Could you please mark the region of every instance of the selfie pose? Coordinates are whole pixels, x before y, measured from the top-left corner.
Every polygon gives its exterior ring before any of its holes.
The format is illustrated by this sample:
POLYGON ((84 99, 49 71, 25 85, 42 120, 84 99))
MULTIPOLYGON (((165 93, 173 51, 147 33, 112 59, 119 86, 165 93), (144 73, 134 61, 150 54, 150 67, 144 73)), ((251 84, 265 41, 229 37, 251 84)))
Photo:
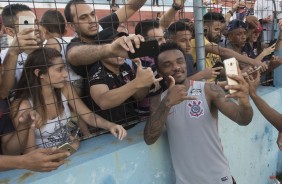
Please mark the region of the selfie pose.
POLYGON ((187 80, 187 72, 186 68, 185 55, 181 48, 175 43, 167 43, 160 45, 160 50, 156 62, 160 75, 164 77, 169 84, 169 88, 151 102, 151 115, 145 126, 144 135, 145 142, 149 145, 155 143, 162 133, 165 126, 167 131, 172 160, 173 165, 176 177, 176 184, 190 184, 215 183, 230 184, 235 183, 232 178, 228 162, 223 152, 218 131, 218 113, 219 111, 241 126, 247 125, 252 121, 253 111, 248 96, 249 92, 247 83, 239 72, 238 76, 231 75, 230 78, 238 82, 239 85, 228 85, 226 89, 235 90, 237 91, 226 96, 225 92, 218 85, 197 81, 191 81, 187 80), (234 98, 238 99, 238 105, 229 99, 234 98))
POLYGON ((32 129, 17 129, 17 135, 10 141, 16 144, 10 144, 10 150, 12 146, 20 147, 23 154, 40 147, 54 147, 69 143, 75 150, 79 147, 79 142, 76 138, 77 131, 73 132, 71 131, 72 124, 70 124, 71 115, 69 106, 87 123, 91 126, 102 128, 108 130, 116 137, 121 140, 126 136, 126 131, 122 126, 114 124, 96 115, 88 109, 75 92, 70 84, 66 82, 68 75, 66 68, 61 55, 57 50, 50 48, 40 48, 31 53, 28 57, 24 69, 23 74, 20 79, 16 88, 13 102, 12 103, 12 116, 14 120, 16 128, 19 127, 20 122, 19 117, 26 111, 33 109, 37 111, 42 118, 42 121, 37 121, 32 129), (19 138, 20 143, 17 142, 19 138))
MULTIPOLYGON (((103 59, 91 68, 89 74, 90 75, 89 82, 90 89, 89 91, 92 98, 94 102, 89 104, 90 108, 92 104, 94 104, 94 108, 98 114, 104 118, 112 121, 115 123, 120 124, 133 121, 139 119, 139 115, 135 110, 135 103, 136 99, 141 99, 145 97, 149 92, 149 88, 153 83, 161 80, 161 78, 156 80, 151 68, 143 68, 139 59, 136 60, 137 67, 136 74, 126 62, 125 64, 125 59, 121 57, 114 57, 103 59)), ((103 43, 108 43, 113 41, 121 37, 125 33, 119 33, 115 30, 110 28, 102 31, 98 34, 100 44, 103 43)), ((139 48, 141 51, 145 48, 139 48)))

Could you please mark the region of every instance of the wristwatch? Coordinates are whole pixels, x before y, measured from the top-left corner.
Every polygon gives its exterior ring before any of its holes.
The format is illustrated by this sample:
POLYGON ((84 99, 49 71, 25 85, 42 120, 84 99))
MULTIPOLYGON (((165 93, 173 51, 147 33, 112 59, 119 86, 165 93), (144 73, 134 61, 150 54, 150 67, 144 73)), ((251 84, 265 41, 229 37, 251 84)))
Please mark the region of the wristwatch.
POLYGON ((175 2, 172 4, 172 8, 173 8, 177 11, 183 9, 183 5, 180 5, 175 2))

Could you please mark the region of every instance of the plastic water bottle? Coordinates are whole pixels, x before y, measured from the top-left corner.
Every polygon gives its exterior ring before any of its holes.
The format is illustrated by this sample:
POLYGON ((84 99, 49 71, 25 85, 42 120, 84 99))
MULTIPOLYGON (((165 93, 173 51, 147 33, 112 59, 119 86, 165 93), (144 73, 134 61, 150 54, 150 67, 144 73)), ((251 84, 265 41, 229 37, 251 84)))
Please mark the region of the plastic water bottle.
POLYGON ((273 175, 269 177, 270 181, 269 184, 281 184, 279 180, 277 179, 275 175, 273 175))

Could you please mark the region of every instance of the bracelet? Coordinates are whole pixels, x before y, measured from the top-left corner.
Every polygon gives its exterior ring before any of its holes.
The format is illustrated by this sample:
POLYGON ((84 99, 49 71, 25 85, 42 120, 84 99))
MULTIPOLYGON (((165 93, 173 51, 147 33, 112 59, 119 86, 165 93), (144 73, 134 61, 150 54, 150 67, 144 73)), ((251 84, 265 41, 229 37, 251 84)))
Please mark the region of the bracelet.
POLYGON ((180 5, 174 2, 172 5, 172 8, 175 8, 173 9, 177 11, 183 9, 183 5, 180 5))

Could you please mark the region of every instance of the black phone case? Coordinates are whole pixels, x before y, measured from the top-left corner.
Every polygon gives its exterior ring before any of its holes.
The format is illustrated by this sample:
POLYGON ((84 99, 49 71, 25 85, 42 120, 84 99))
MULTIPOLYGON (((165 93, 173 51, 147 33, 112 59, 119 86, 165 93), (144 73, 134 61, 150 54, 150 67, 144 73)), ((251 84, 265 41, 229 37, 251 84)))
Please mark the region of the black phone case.
POLYGON ((159 50, 159 48, 157 40, 152 40, 148 41, 142 42, 140 44, 140 47, 137 49, 134 44, 133 44, 135 52, 136 53, 131 53, 129 50, 128 55, 128 57, 131 59, 147 56, 156 56, 158 54, 159 50))

